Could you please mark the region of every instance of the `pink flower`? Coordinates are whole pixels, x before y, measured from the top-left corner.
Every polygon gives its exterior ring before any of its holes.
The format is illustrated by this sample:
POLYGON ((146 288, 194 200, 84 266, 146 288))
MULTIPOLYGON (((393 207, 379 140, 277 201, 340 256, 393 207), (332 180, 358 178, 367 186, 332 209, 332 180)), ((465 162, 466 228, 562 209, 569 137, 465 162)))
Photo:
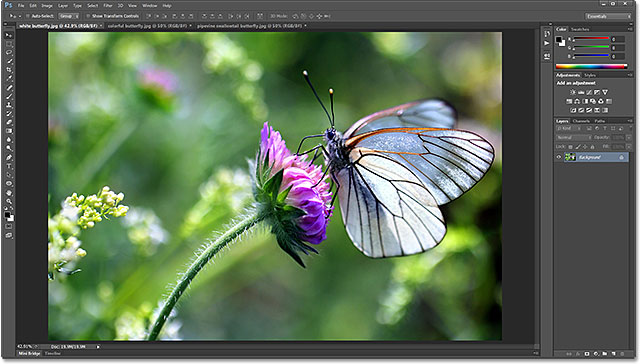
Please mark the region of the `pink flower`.
POLYGON ((331 199, 331 194, 328 183, 324 181, 318 183, 318 179, 322 176, 321 168, 307 162, 302 162, 307 164, 307 168, 293 167, 286 168, 284 173, 281 191, 291 189, 285 200, 286 204, 293 206, 305 212, 305 215, 297 219, 297 224, 303 232, 302 240, 306 241, 313 244, 318 244, 326 239, 326 228, 333 209, 329 206, 331 199))
POLYGON ((290 166, 294 161, 296 159, 286 147, 286 145, 279 132, 275 131, 272 127, 268 126, 268 122, 265 122, 261 134, 260 152, 261 160, 257 162, 259 165, 266 163, 271 169, 271 175, 286 167, 290 166), (267 155, 269 159, 266 162, 267 155))
POLYGON ((143 87, 156 90, 162 93, 166 96, 169 96, 176 92, 178 85, 177 79, 175 75, 167 70, 149 67, 141 69, 138 74, 139 81, 143 87))
POLYGON ((280 134, 272 128, 265 122, 261 135, 260 149, 256 162, 256 199, 262 206, 262 211, 273 211, 273 217, 270 221, 273 231, 278 239, 279 245, 299 263, 304 265, 296 253, 301 251, 306 254, 310 251, 317 252, 312 248, 303 243, 319 244, 326 239, 326 228, 332 213, 330 186, 326 179, 321 168, 308 161, 306 156, 296 156, 290 152, 280 134), (278 187, 272 184, 279 183, 278 187))
POLYGON ((285 201, 286 204, 297 208, 305 212, 305 215, 297 219, 297 224, 303 232, 302 240, 317 245, 326 239, 326 229, 332 210, 330 206, 331 198, 330 186, 323 177, 323 171, 320 167, 309 162, 306 157, 293 155, 286 147, 286 145, 279 132, 275 131, 265 122, 261 134, 261 154, 265 160, 268 152, 269 161, 267 165, 271 167, 271 176, 284 168, 283 179, 279 191, 282 192, 290 189, 285 201))

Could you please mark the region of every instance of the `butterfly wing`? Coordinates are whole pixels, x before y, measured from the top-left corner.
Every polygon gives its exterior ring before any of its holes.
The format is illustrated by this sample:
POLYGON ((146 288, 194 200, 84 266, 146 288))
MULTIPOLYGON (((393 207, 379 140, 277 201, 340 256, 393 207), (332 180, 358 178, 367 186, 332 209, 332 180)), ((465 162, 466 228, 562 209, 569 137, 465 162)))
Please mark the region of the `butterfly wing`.
POLYGON ((350 127, 344 134, 344 138, 349 138, 355 135, 386 128, 407 127, 451 128, 455 127, 457 116, 454 108, 444 101, 437 99, 427 99, 412 102, 400 105, 377 112, 359 120, 350 127))
POLYGON ((333 176, 339 185, 338 195, 344 224, 351 239, 357 248, 369 257, 385 257, 407 255, 423 252, 437 245, 444 237, 446 228, 442 214, 438 206, 458 197, 481 179, 492 164, 494 154, 492 145, 476 134, 466 131, 450 129, 418 128, 390 128, 359 134, 346 141, 346 147, 350 149, 350 164, 338 171, 334 171, 333 176))
POLYGON ((474 186, 484 175, 491 166, 494 156, 494 150, 490 143, 480 136, 472 132, 452 129, 416 128, 392 128, 379 130, 357 135, 347 140, 346 144, 348 148, 361 147, 370 149, 395 160, 416 174, 422 183, 436 200, 437 205, 442 205, 455 199, 474 186))
POLYGON ((334 173, 333 177, 339 185, 338 194, 343 221, 348 234, 355 246, 367 256, 377 258, 416 254, 434 247, 441 241, 445 234, 446 228, 442 214, 433 197, 415 174, 399 162, 380 153, 364 148, 356 148, 351 151, 350 155, 354 163, 334 173))

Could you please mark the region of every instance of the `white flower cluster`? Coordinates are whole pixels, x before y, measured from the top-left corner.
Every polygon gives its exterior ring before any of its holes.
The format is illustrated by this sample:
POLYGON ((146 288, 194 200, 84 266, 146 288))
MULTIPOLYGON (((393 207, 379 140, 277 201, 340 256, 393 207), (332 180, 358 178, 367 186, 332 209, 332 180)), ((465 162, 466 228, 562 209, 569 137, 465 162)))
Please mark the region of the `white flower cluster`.
POLYGON ((138 207, 132 207, 123 221, 124 226, 128 229, 128 236, 132 243, 137 246, 140 252, 146 255, 150 255, 154 253, 158 245, 165 243, 168 239, 168 233, 162 226, 161 221, 154 211, 150 209, 138 207))
POLYGON ((115 331, 116 333, 115 340, 123 340, 127 341, 144 340, 146 336, 145 320, 140 317, 137 313, 126 311, 115 320, 115 331))
POLYGON ((56 273, 74 274, 80 270, 74 270, 76 262, 88 253, 80 247, 82 242, 77 238, 82 229, 94 227, 96 222, 100 222, 104 218, 125 216, 129 208, 118 204, 125 198, 123 193, 115 193, 106 186, 96 195, 91 195, 86 198, 82 195, 75 193, 65 199, 60 212, 48 219, 48 278, 53 281, 56 273))
MULTIPOLYGON (((136 311, 126 311, 116 319, 115 324, 116 335, 115 340, 127 340, 131 341, 138 340, 145 340, 148 334, 148 328, 155 320, 155 318, 161 308, 157 307, 154 311, 148 302, 144 302, 136 311)), ((164 327, 159 337, 160 340, 180 340, 179 331, 182 325, 180 321, 175 319, 177 314, 175 308, 169 316, 167 324, 164 327)))
POLYGON ((251 178, 244 170, 240 169, 233 170, 227 169, 221 169, 199 188, 203 200, 211 201, 222 200, 231 208, 234 213, 240 212, 247 205, 247 201, 251 198, 251 178))
POLYGON ((191 236, 197 231, 206 229, 216 221, 226 215, 233 216, 239 213, 250 204, 252 200, 251 183, 251 178, 246 172, 240 169, 234 170, 223 168, 212 175, 208 180, 199 187, 200 199, 188 212, 183 226, 180 232, 180 237, 185 238, 191 236))
POLYGON ((78 196, 75 192, 65 200, 65 204, 79 209, 82 213, 78 220, 78 224, 84 229, 94 227, 96 222, 102 221, 102 218, 111 215, 115 217, 125 216, 130 207, 123 205, 118 205, 124 198, 124 194, 121 192, 117 194, 110 190, 109 186, 104 186, 97 195, 91 195, 86 198, 82 195, 78 196))

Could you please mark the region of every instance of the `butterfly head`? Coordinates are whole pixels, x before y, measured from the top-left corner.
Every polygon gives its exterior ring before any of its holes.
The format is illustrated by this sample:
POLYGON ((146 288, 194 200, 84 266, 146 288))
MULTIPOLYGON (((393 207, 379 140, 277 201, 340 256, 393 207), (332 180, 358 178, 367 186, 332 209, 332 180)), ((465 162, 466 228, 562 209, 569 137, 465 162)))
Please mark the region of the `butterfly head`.
POLYGON ((325 139, 328 141, 332 141, 335 136, 336 131, 335 130, 332 126, 331 128, 328 128, 325 132, 325 139))
POLYGON ((339 140, 342 138, 342 134, 335 129, 333 126, 325 130, 324 135, 325 142, 330 143, 330 142, 334 142, 339 140))

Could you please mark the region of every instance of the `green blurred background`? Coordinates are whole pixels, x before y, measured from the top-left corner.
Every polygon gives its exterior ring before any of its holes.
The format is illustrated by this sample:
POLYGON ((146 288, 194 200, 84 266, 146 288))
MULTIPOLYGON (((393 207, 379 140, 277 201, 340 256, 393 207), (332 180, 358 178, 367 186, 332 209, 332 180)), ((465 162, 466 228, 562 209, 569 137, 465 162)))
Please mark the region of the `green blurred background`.
POLYGON ((440 97, 456 107, 460 116, 459 128, 476 131, 494 144, 497 159, 483 180, 459 199, 442 207, 449 230, 440 246, 416 256, 386 259, 368 259, 352 245, 342 224, 338 207, 328 228, 327 240, 317 247, 321 254, 306 258, 304 270, 279 249, 273 237, 262 229, 225 250, 199 275, 177 307, 177 313, 162 335, 167 339, 206 340, 488 340, 501 339, 501 33, 285 33, 49 33, 49 208, 51 215, 60 211, 60 202, 73 192, 90 195, 105 185, 126 195, 124 204, 132 207, 127 217, 105 221, 79 236, 88 254, 75 266, 83 271, 70 276, 59 275, 49 286, 49 335, 52 340, 113 340, 140 339, 154 309, 203 242, 241 212, 251 200, 246 160, 256 155, 261 126, 267 119, 294 150, 302 136, 322 132, 329 124, 300 73, 306 68, 324 100, 328 100, 326 88, 335 88, 336 128, 344 130, 361 117, 387 107, 421 98, 440 97))

